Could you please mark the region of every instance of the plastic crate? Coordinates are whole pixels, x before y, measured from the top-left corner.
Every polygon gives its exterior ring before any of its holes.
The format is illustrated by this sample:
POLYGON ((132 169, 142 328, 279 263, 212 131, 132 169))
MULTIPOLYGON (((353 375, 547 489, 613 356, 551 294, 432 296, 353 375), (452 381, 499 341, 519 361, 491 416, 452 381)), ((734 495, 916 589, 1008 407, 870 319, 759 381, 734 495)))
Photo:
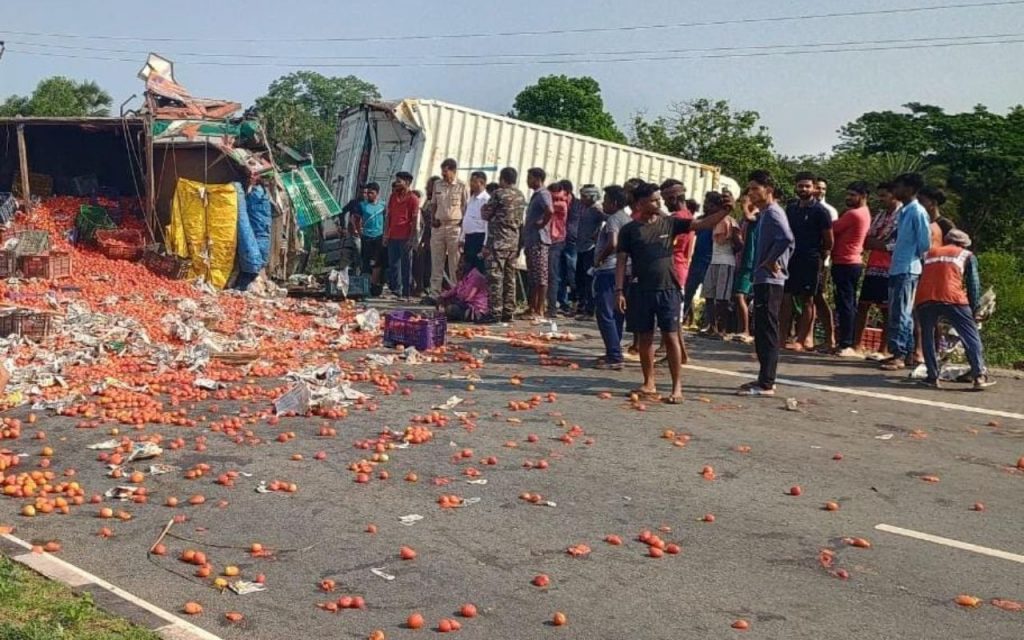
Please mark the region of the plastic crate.
POLYGON ((862 346, 865 351, 874 352, 880 352, 883 346, 881 341, 882 333, 882 329, 878 328, 865 328, 862 337, 862 346))
POLYGON ((116 260, 136 260, 141 257, 145 247, 145 242, 140 231, 132 229, 98 229, 95 233, 95 239, 101 253, 108 258, 116 260))
POLYGON ((72 261, 70 252, 57 250, 41 255, 28 255, 19 257, 19 269, 23 278, 54 279, 66 278, 72 276, 72 261))
POLYGON ((347 294, 343 295, 336 281, 328 279, 325 288, 328 297, 356 300, 364 299, 370 295, 371 284, 369 276, 361 274, 355 275, 350 274, 347 294))
POLYGON ((92 205, 82 205, 76 218, 75 225, 78 233, 77 237, 79 242, 88 242, 92 241, 97 230, 114 229, 115 225, 108 215, 107 210, 103 207, 92 205))
POLYGON ((17 266, 18 262, 16 254, 14 250, 0 250, 0 278, 7 278, 14 277, 17 273, 17 266))
POLYGON ((192 265, 191 260, 174 255, 166 254, 160 244, 147 246, 144 250, 141 262, 147 269, 156 274, 172 280, 181 280, 186 278, 192 265))
POLYGON ((51 238, 48 231, 38 230, 25 230, 16 232, 18 243, 15 250, 17 256, 34 255, 41 255, 45 254, 50 250, 51 244, 51 238))
POLYGON ((0 312, 0 336, 5 337, 18 335, 35 341, 39 341, 51 334, 53 327, 53 314, 48 312, 42 312, 24 309, 11 309, 0 312))
POLYGON ((18 205, 17 200, 12 193, 6 192, 0 192, 0 222, 7 222, 14 218, 18 205))
POLYGON ((425 351, 446 345, 447 321, 444 315, 440 314, 425 316, 406 311, 396 311, 388 313, 384 317, 383 343, 385 347, 392 348, 399 345, 406 346, 412 346, 421 351, 425 351))

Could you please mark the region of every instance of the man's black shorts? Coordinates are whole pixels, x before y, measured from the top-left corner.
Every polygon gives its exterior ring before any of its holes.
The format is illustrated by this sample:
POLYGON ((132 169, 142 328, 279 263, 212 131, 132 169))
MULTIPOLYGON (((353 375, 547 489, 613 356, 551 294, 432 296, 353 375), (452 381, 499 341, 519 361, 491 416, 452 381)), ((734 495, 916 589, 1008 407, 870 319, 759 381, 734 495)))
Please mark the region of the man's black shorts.
POLYGON ((680 310, 682 299, 681 292, 676 289, 668 290, 639 292, 631 298, 627 307, 627 313, 632 330, 637 333, 644 333, 653 332, 656 326, 661 332, 678 331, 680 322, 680 310))
POLYGON ((859 304, 871 303, 885 306, 888 304, 888 277, 876 275, 866 275, 863 280, 860 293, 859 304))
POLYGON ((817 256, 800 256, 794 255, 789 262, 788 269, 789 276, 785 284, 785 293, 798 296, 811 296, 816 294, 820 291, 821 281, 821 263, 817 256))

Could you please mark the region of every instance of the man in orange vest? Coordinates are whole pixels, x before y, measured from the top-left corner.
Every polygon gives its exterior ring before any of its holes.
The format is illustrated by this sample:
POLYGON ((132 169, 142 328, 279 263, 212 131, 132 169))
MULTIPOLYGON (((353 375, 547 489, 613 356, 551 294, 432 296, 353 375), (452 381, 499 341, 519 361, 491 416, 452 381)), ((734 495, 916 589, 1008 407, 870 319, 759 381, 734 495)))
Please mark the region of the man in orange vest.
MULTIPOLYGON (((972 244, 970 238, 964 231, 953 229, 944 236, 944 245, 931 248, 925 256, 921 276, 915 298, 916 311, 923 336, 933 336, 940 318, 945 318, 957 332, 964 346, 972 371, 974 390, 980 391, 996 384, 988 375, 983 358, 983 347, 975 319, 981 291, 977 262, 973 253, 966 249, 972 244)), ((939 370, 934 339, 925 339, 923 343, 924 357, 927 369, 927 378, 919 382, 933 388, 939 388, 939 370)))

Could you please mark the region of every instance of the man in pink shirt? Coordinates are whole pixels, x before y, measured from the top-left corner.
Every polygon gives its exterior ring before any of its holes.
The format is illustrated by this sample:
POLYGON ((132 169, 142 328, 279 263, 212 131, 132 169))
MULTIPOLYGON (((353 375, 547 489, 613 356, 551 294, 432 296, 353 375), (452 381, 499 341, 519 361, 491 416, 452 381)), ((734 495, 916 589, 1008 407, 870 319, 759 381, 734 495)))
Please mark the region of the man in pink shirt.
POLYGON ((567 227, 567 221, 570 203, 570 196, 564 189, 560 182, 554 182, 548 188, 552 197, 553 213, 549 226, 550 239, 549 254, 549 270, 547 294, 547 318, 555 318, 559 310, 557 296, 560 284, 564 275, 562 268, 562 255, 566 245, 567 227))
POLYGON ((854 347, 856 309, 857 311, 856 290, 863 270, 862 261, 865 240, 871 223, 870 213, 867 203, 870 187, 866 182, 860 181, 848 185, 845 201, 847 208, 833 225, 834 242, 831 253, 832 263, 831 271, 835 292, 835 298, 838 321, 838 345, 836 354, 841 357, 861 357, 854 347))

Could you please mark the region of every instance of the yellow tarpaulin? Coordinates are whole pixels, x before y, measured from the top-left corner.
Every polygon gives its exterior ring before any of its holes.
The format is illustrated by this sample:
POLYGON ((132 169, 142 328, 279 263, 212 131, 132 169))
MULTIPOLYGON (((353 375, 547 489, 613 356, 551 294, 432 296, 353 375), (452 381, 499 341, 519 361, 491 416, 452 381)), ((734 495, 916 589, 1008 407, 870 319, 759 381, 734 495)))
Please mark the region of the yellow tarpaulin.
POLYGON ((171 220, 165 235, 168 252, 193 260, 189 278, 201 277, 218 289, 226 285, 233 269, 236 252, 238 206, 236 189, 232 184, 206 184, 179 178, 172 203, 171 220))

